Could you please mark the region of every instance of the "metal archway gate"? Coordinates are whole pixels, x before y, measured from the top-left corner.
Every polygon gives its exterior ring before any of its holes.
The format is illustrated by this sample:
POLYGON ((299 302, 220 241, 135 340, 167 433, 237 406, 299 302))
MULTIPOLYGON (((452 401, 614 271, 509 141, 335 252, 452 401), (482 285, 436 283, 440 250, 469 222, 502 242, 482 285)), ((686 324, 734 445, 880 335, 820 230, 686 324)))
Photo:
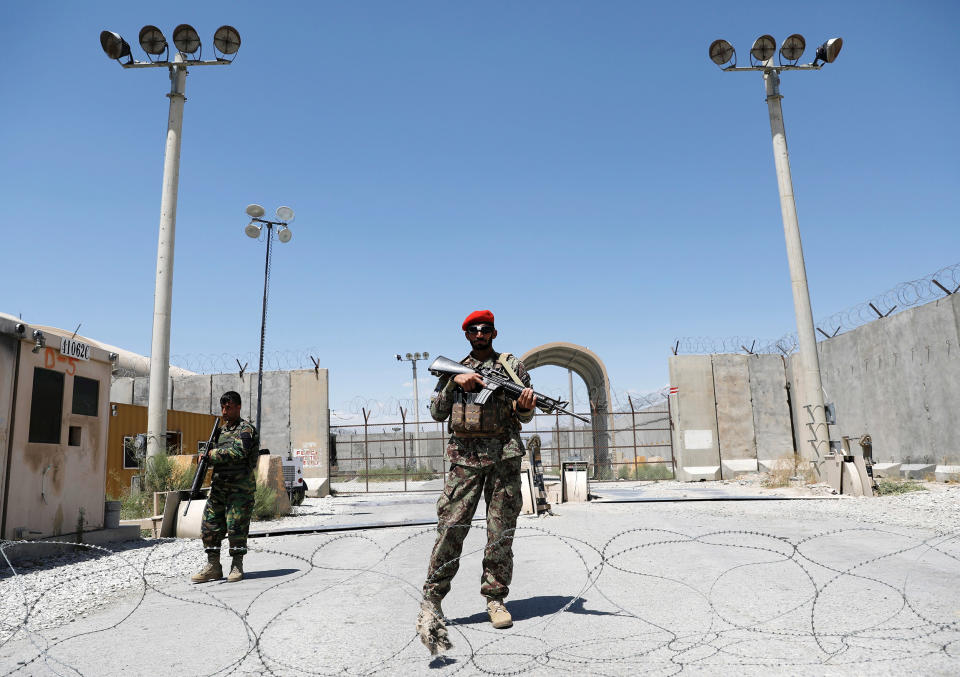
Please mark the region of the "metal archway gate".
POLYGON ((553 342, 539 346, 528 351, 520 358, 527 370, 531 371, 537 367, 551 365, 571 370, 582 378, 587 388, 590 406, 595 470, 595 474, 605 476, 610 474, 609 431, 614 428, 610 410, 610 383, 605 366, 598 356, 585 347, 565 342, 553 342))

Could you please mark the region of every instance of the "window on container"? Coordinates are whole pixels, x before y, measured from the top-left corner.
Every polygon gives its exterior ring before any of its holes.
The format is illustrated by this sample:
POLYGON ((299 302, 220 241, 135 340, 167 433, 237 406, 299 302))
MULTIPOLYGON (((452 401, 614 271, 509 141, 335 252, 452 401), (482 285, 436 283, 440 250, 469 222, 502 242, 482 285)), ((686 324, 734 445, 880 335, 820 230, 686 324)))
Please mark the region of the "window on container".
POLYGON ((166 440, 167 454, 180 454, 182 446, 182 433, 179 431, 167 431, 166 440))
POLYGON ((64 374, 53 370, 36 367, 34 371, 33 388, 32 393, 28 441, 32 443, 39 443, 60 444, 62 423, 64 384, 64 374))
POLYGON ((99 396, 99 387, 100 385, 98 380, 79 376, 75 376, 73 386, 72 413, 81 415, 94 416, 98 416, 99 396))
POLYGON ((139 469, 139 464, 138 451, 137 449, 135 436, 125 436, 123 439, 123 469, 139 469))

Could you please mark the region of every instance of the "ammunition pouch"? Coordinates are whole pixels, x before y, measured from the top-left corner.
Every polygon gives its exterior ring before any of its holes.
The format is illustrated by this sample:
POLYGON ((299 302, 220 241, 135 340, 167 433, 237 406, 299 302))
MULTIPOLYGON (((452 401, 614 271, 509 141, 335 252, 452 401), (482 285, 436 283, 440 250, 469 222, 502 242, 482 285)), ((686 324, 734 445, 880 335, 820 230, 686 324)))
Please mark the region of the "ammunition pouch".
POLYGON ((450 417, 450 431, 454 434, 461 437, 500 437, 509 433, 511 426, 512 403, 498 393, 488 399, 482 406, 475 403, 477 394, 458 391, 454 395, 450 417))

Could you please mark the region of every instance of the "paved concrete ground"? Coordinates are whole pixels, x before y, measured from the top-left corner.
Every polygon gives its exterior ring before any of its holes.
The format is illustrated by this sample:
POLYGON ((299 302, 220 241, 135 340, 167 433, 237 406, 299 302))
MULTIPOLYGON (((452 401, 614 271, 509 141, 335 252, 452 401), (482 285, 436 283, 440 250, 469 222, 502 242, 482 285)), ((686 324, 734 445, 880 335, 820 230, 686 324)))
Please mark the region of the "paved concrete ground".
MULTIPOLYGON (((803 510, 800 502, 748 502, 718 512, 716 503, 598 503, 558 506, 554 518, 521 518, 516 544, 515 580, 507 603, 516 620, 512 629, 496 631, 488 625, 478 591, 484 533, 476 527, 468 537, 460 571, 444 604, 454 648, 444 657, 431 659, 414 634, 419 594, 434 533, 433 527, 387 529, 253 539, 247 578, 242 584, 213 583, 199 586, 149 573, 141 576, 134 591, 60 628, 18 633, 0 647, 0 674, 129 675, 475 674, 732 675, 800 674, 819 675, 957 674, 960 670, 960 531, 945 535, 902 527, 877 526, 803 510)), ((353 504, 335 519, 390 519, 431 513, 433 497, 408 494, 390 497, 342 497, 353 504)), ((199 544, 189 554, 201 561, 199 544)))

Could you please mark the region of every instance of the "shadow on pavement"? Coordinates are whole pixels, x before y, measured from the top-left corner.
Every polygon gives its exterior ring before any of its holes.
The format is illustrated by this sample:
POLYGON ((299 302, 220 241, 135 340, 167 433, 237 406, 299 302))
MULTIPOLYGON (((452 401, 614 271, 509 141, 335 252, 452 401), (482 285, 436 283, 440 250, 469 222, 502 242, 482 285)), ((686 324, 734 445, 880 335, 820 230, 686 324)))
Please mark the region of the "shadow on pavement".
MULTIPOLYGON (((507 600, 506 605, 515 622, 549 615, 555 613, 576 598, 569 596, 552 596, 540 596, 517 600, 507 600)), ((584 609, 585 598, 577 598, 564 612, 588 615, 617 615, 617 612, 606 612, 584 609)), ((490 622, 486 611, 469 616, 455 619, 450 619, 452 623, 464 625, 490 622)))
POLYGON ((457 661, 451 657, 440 655, 442 656, 437 656, 432 659, 429 664, 429 669, 441 669, 447 667, 456 663, 457 661))
POLYGON ((244 579, 251 579, 266 578, 284 576, 302 571, 299 569, 273 569, 275 570, 254 571, 244 572, 244 579))

